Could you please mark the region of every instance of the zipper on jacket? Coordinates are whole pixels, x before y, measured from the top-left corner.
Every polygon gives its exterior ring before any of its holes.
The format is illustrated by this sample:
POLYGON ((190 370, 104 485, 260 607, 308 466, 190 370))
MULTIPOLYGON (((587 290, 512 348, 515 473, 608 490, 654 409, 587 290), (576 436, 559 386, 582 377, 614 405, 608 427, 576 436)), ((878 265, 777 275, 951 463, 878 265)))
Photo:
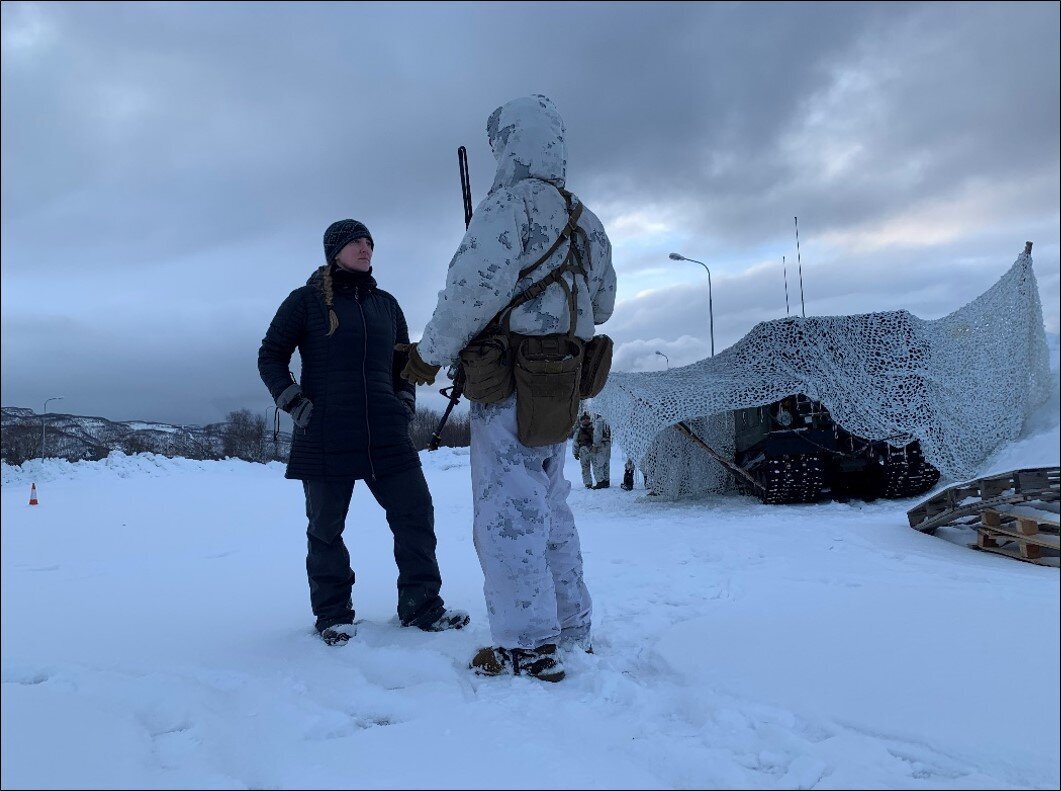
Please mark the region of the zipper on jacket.
POLYGON ((362 379, 364 391, 365 417, 368 441, 368 449, 367 453, 372 479, 374 482, 376 478, 373 461, 371 455, 372 438, 371 437, 371 426, 369 416, 367 381, 367 360, 368 342, 367 323, 360 297, 360 289, 355 287, 355 301, 359 308, 363 324, 364 350, 362 364, 362 379))

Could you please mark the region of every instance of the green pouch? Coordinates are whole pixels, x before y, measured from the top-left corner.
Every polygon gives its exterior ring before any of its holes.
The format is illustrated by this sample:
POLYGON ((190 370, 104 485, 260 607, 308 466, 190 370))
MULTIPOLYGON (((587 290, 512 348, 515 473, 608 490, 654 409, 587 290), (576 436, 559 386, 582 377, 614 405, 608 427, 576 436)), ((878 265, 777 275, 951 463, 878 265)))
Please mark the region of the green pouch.
POLYGON ((508 335, 501 330, 474 338, 459 354, 460 363, 464 371, 465 379, 463 394, 471 401, 487 404, 497 403, 511 395, 515 387, 508 335))
POLYGON ((595 397, 603 388, 609 374, 612 360, 613 342, 607 335, 597 335, 586 343, 579 387, 579 396, 584 399, 595 397))
POLYGON ((513 369, 517 399, 517 431, 520 442, 529 447, 539 447, 566 442, 577 419, 583 351, 583 343, 577 338, 570 338, 566 335, 514 336, 515 362, 513 369))

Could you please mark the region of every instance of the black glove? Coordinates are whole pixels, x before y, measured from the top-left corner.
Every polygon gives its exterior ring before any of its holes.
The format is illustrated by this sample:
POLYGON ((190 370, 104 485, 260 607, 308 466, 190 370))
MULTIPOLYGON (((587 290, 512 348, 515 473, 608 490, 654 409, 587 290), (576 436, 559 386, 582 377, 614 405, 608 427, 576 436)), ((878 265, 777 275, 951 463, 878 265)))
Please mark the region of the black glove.
POLYGON ((298 428, 305 429, 309 424, 313 407, 312 402, 302 394, 301 386, 293 382, 289 387, 284 390, 276 400, 277 406, 288 413, 298 428))

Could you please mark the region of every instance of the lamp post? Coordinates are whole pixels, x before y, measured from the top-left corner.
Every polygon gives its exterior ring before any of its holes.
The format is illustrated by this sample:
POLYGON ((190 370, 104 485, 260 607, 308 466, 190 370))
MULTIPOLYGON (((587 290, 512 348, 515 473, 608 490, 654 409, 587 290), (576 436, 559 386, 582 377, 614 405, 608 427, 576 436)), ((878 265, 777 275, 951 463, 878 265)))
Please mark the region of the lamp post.
POLYGON ((704 262, 689 258, 677 253, 673 252, 669 254, 669 259, 677 261, 687 261, 699 264, 703 266, 708 275, 709 295, 709 327, 710 333, 711 355, 713 357, 714 353, 713 318, 713 301, 712 292, 711 273, 709 268, 704 262))
POLYGON ((660 351, 656 350, 655 354, 664 358, 666 362, 667 368, 669 371, 669 357, 665 354, 660 351))
POLYGON ((62 396, 58 397, 51 397, 45 400, 44 405, 44 409, 42 413, 42 436, 41 455, 42 461, 45 457, 46 429, 45 417, 48 407, 48 403, 52 400, 63 400, 62 396))

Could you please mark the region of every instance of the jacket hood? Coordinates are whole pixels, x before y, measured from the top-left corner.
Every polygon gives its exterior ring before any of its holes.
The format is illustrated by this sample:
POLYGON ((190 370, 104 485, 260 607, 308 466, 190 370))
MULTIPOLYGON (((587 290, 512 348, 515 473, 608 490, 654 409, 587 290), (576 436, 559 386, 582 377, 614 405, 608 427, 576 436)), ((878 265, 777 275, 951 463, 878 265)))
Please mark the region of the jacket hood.
POLYGON ((498 164, 491 192, 501 188, 508 188, 525 179, 538 178, 563 188, 566 174, 566 135, 564 123, 552 101, 546 96, 537 94, 513 100, 496 109, 490 116, 487 123, 487 132, 491 149, 498 164))

